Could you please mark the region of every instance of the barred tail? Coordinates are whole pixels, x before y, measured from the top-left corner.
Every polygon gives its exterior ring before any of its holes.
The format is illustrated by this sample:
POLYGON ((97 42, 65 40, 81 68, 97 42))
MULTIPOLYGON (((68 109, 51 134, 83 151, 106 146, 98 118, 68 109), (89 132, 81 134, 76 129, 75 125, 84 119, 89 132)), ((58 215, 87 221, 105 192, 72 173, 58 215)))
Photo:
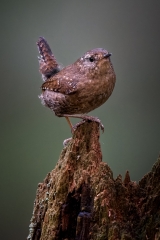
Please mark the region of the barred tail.
POLYGON ((48 78, 49 78, 54 75, 58 72, 60 71, 60 67, 57 62, 56 59, 53 54, 50 48, 50 47, 47 42, 43 37, 40 37, 38 41, 37 42, 38 49, 40 54, 40 57, 38 57, 39 61, 39 70, 42 75, 42 76, 45 82, 48 78))

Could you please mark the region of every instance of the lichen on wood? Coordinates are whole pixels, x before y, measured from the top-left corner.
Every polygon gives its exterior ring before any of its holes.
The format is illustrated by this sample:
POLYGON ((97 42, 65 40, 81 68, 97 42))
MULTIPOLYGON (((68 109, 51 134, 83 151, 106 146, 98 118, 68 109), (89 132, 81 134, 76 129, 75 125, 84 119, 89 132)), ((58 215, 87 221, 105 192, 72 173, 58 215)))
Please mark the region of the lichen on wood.
POLYGON ((79 126, 74 133, 73 137, 66 147, 62 151, 60 157, 55 167, 38 186, 34 207, 29 230, 28 240, 93 240, 116 240, 120 239, 126 240, 135 239, 160 239, 160 158, 157 160, 150 173, 146 174, 139 183, 131 182, 128 170, 123 181, 120 174, 115 180, 111 170, 107 163, 102 162, 102 154, 99 139, 99 128, 97 123, 93 122, 86 122, 79 126))

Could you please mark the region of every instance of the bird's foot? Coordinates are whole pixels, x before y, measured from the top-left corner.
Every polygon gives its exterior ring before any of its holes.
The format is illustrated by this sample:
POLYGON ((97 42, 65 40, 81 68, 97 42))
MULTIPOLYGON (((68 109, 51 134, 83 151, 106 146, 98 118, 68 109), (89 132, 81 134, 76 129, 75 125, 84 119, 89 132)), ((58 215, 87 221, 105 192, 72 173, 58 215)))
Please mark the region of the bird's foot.
POLYGON ((77 127, 84 123, 86 121, 90 121, 97 122, 99 125, 103 133, 104 131, 104 127, 99 118, 91 116, 80 114, 68 115, 70 114, 55 114, 60 117, 65 117, 69 125, 70 125, 72 134, 73 134, 77 127), (78 118, 82 119, 82 121, 74 126, 72 126, 71 121, 70 123, 69 117, 78 118))
POLYGON ((104 127, 99 118, 85 115, 86 116, 82 116, 82 118, 83 120, 75 125, 74 127, 73 125, 73 129, 76 130, 77 127, 81 125, 86 121, 90 121, 97 122, 98 123, 100 128, 101 128, 102 132, 104 132, 104 127))
POLYGON ((72 125, 73 132, 72 133, 81 125, 85 123, 85 122, 84 118, 83 120, 79 122, 73 126, 72 125))

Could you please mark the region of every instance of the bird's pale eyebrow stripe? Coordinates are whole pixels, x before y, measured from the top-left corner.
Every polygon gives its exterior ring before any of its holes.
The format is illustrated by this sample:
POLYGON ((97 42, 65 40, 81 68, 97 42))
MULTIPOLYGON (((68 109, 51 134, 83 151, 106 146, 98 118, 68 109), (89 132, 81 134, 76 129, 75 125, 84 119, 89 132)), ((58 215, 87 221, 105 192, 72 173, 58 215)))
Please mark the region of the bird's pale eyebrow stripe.
POLYGON ((86 58, 90 58, 92 56, 90 54, 86 54, 85 57, 86 58))

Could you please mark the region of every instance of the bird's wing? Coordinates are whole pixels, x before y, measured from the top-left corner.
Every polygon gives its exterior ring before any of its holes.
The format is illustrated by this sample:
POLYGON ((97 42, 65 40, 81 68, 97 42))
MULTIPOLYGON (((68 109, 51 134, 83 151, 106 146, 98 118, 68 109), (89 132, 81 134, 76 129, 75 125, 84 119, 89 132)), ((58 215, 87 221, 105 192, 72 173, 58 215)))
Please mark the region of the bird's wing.
POLYGON ((78 82, 76 78, 72 78, 66 75, 60 74, 56 74, 56 75, 52 77, 41 85, 43 86, 41 87, 43 91, 48 90, 61 93, 67 95, 75 93, 77 90, 77 82, 78 82))

